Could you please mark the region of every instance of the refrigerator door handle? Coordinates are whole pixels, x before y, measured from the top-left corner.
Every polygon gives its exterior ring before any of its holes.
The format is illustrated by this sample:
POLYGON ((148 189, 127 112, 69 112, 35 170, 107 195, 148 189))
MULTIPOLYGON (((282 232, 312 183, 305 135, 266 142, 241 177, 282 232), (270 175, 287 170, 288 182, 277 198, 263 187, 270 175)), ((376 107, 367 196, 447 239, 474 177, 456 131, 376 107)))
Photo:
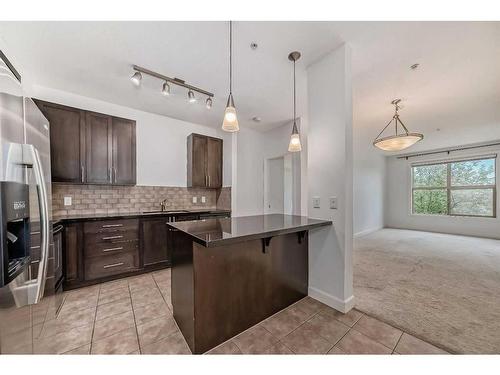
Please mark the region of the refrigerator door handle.
POLYGON ((46 279, 48 262, 50 229, 48 205, 48 199, 44 177, 42 166, 38 151, 33 145, 25 144, 23 147, 23 164, 28 167, 32 168, 34 173, 37 189, 40 216, 41 236, 41 253, 37 278, 36 281, 36 287, 34 303, 38 303, 43 297, 46 279))

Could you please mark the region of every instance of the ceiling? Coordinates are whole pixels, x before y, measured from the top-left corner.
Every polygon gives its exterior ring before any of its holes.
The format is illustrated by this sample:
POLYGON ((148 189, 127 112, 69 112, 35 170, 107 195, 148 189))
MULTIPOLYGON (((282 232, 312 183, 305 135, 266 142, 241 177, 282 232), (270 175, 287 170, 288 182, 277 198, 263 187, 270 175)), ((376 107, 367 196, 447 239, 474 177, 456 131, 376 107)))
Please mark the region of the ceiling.
MULTIPOLYGON (((0 22, 0 35, 15 56, 26 82, 63 90, 142 110, 201 124, 220 127, 229 89, 229 33, 228 22, 0 22), (177 77, 215 94, 214 105, 210 112, 205 108, 203 99, 194 104, 187 103, 185 90, 172 88, 173 95, 164 98, 160 93, 163 82, 153 78, 145 77, 140 88, 133 87, 129 79, 133 72, 133 64, 173 77, 177 77)), ((234 22, 233 27, 233 90, 240 126, 266 127, 286 121, 292 117, 292 63, 287 59, 290 52, 297 49, 304 55, 296 68, 300 69, 329 50, 333 49, 342 42, 329 28, 328 23, 292 22, 234 22), (256 115, 262 119, 259 125, 251 120, 256 115), (259 43, 256 51, 249 48, 252 42, 259 43)))
MULTIPOLYGON (((500 123, 500 22, 235 22, 233 28, 233 90, 241 126, 265 129, 288 121, 292 116, 292 67, 286 56, 293 50, 301 51, 302 57, 297 64, 298 72, 347 41, 352 48, 352 63, 355 128, 374 137, 390 119, 393 110, 389 101, 398 96, 404 100, 400 116, 411 130, 427 133, 455 127, 500 123), (409 67, 415 62, 421 66, 413 72, 409 67), (255 115, 263 119, 259 124, 251 120, 255 115), (249 48, 252 42, 259 43, 256 51, 249 48)), ((15 55, 25 82, 67 91, 142 110, 211 126, 220 126, 228 90, 228 22, 166 22, 0 22, 0 36, 15 55), (133 63, 166 75, 180 78, 215 94, 214 107, 209 111, 204 106, 204 99, 192 104, 187 103, 185 90, 173 89, 173 95, 165 97, 160 94, 162 81, 145 77, 140 88, 134 87, 129 80, 133 63)), ((298 116, 304 110, 298 107, 298 116)))

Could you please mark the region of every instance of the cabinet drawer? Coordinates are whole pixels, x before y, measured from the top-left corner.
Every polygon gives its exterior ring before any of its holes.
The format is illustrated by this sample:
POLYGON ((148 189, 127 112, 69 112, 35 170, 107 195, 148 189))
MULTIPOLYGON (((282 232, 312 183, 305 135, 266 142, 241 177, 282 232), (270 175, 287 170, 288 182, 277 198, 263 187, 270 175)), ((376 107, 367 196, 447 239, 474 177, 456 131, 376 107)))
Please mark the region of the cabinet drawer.
POLYGON ((85 280, 91 280, 135 270, 139 268, 139 255, 138 251, 130 251, 128 252, 98 257, 87 258, 85 261, 85 280))
POLYGON ((138 230, 133 230, 125 231, 121 230, 117 230, 112 232, 106 232, 89 234, 85 234, 85 246, 96 244, 106 244, 110 245, 118 242, 133 241, 138 240, 139 237, 138 230))
POLYGON ((130 251, 138 251, 139 241, 137 240, 130 241, 116 241, 97 243, 92 243, 86 244, 84 252, 85 259, 86 258, 98 256, 105 256, 113 254, 113 255, 122 253, 130 251))
POLYGON ((108 220, 88 222, 84 223, 84 233, 87 234, 98 233, 113 232, 121 230, 126 231, 132 230, 138 231, 139 225, 138 219, 127 219, 123 220, 108 220))

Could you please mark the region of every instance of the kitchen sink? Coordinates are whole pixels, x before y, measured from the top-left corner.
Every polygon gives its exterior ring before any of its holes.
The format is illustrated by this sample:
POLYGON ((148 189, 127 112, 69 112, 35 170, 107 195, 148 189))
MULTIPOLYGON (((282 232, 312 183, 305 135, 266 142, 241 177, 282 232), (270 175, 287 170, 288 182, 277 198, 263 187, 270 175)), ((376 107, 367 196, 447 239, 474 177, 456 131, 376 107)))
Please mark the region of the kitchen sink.
POLYGON ((183 213, 187 213, 190 211, 184 210, 164 210, 166 211, 159 210, 155 210, 153 211, 144 211, 143 214, 170 214, 183 213))

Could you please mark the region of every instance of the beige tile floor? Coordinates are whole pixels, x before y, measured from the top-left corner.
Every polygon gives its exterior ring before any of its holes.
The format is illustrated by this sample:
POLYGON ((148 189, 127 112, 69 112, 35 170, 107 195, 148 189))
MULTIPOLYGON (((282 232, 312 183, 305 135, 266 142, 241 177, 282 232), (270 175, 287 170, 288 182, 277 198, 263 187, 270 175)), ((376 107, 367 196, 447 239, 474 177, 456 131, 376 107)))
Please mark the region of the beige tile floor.
MULTIPOLYGON (((191 354, 189 349, 172 316, 170 293, 170 269, 160 271, 67 292, 60 313, 56 319, 41 319, 35 327, 36 338, 34 347, 35 353, 82 354, 191 354)), ((213 349, 207 354, 435 354, 447 353, 440 349, 355 309, 344 315, 307 296, 302 300, 213 349)))

